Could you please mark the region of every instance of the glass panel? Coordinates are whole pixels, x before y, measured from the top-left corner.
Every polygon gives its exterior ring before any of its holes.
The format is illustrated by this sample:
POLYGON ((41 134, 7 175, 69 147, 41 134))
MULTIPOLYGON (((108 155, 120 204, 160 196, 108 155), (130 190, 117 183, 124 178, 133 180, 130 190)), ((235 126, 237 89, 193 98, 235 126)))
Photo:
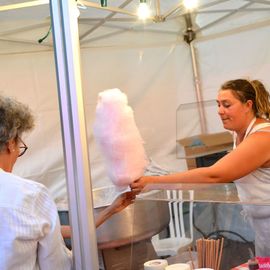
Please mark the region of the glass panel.
POLYGON ((167 190, 182 190, 182 196, 181 200, 185 201, 206 202, 219 202, 226 203, 247 204, 270 205, 270 198, 262 200, 259 192, 270 189, 270 185, 265 183, 256 184, 256 188, 259 190, 257 194, 252 191, 254 184, 244 183, 236 183, 238 184, 233 183, 207 184, 153 184, 147 185, 144 191, 137 196, 137 200, 169 200, 167 190), (249 190, 249 195, 243 196, 243 190, 249 190), (189 192, 191 189, 193 192, 193 196, 191 199, 189 192))
POLYGON ((270 202, 257 200, 251 201, 240 201, 235 184, 203 185, 167 185, 156 185, 148 186, 144 192, 138 195, 134 204, 133 221, 133 232, 130 244, 130 264, 128 269, 137 270, 152 269, 156 268, 143 268, 145 264, 152 260, 156 263, 167 263, 171 265, 179 263, 188 264, 188 268, 206 267, 214 269, 230 269, 245 263, 254 256, 270 257, 270 248, 268 244, 270 240, 270 230, 268 225, 270 221, 270 202))

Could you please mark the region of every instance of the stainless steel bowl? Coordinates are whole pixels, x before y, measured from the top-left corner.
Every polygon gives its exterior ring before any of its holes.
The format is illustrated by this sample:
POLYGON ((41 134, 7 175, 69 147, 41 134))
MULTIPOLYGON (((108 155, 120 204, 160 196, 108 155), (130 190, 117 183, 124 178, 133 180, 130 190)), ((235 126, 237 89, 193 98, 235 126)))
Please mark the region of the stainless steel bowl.
MULTIPOLYGON (((133 243, 150 238, 164 229, 169 223, 170 217, 169 215, 168 202, 164 201, 136 200, 134 204, 130 205, 120 212, 115 214, 104 223, 97 229, 97 237, 98 245, 99 249, 104 249, 118 247, 129 244, 133 243)), ((94 214, 97 215, 104 207, 94 209, 94 214)))
MULTIPOLYGON (((118 247, 138 242, 145 239, 149 239, 154 235, 163 230, 169 223, 170 217, 169 215, 168 202, 164 201, 149 200, 145 199, 143 200, 136 200, 134 204, 130 205, 120 212, 115 214, 98 227, 97 232, 97 240, 99 249, 105 249, 118 247)), ((115 187, 98 188, 93 190, 94 208, 94 215, 97 216, 99 212, 109 205, 119 193, 115 189, 115 187)), ((60 211, 59 213, 61 224, 69 224, 67 207, 60 211)))

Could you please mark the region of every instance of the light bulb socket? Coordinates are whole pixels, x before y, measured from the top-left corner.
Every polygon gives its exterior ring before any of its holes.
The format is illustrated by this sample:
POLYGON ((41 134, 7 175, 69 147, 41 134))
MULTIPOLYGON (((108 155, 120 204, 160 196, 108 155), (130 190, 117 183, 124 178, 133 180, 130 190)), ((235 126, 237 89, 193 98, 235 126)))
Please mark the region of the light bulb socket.
POLYGON ((107 7, 107 0, 100 0, 101 6, 103 7, 107 7))

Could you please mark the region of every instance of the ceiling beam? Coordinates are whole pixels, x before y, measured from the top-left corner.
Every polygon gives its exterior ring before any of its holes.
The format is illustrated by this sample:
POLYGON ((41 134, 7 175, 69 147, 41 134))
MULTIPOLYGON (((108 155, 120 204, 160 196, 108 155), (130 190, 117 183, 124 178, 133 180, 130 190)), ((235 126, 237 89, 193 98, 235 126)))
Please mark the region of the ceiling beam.
MULTIPOLYGON (((101 26, 106 22, 106 20, 111 18, 118 13, 115 9, 111 14, 108 15, 103 19, 96 25, 92 28, 86 32, 82 35, 80 37, 81 42, 83 39, 94 31, 101 26)), ((118 7, 117 10, 121 10, 131 2, 133 1, 131 0, 126 0, 123 4, 118 7)), ((88 6, 89 2, 81 0, 81 4, 82 3, 86 6, 88 6)), ((98 6, 99 10, 101 8, 99 4, 98 6)))
POLYGON ((211 23, 207 24, 204 26, 200 28, 195 31, 197 33, 202 31, 214 25, 219 23, 224 20, 238 12, 240 10, 242 10, 251 5, 252 5, 252 3, 248 3, 239 8, 234 10, 235 11, 230 12, 227 14, 221 17, 216 20, 212 21, 211 23))
POLYGON ((48 23, 42 23, 38 24, 30 25, 24 27, 16 28, 14 29, 1 32, 0 31, 0 36, 10 35, 15 34, 19 32, 24 32, 39 28, 46 27, 50 25, 50 22, 46 22, 48 23))
POLYGON ((240 9, 241 10, 237 9, 227 9, 213 10, 197 11, 193 12, 193 14, 199 14, 216 13, 233 12, 235 11, 245 13, 245 12, 249 12, 268 11, 270 10, 270 8, 249 8, 247 9, 242 9, 244 10, 240 9))
MULTIPOLYGON (((198 6, 195 10, 190 11, 191 14, 195 14, 200 11, 201 11, 201 9, 207 8, 220 4, 220 3, 229 1, 231 0, 218 0, 214 1, 210 3, 206 4, 202 4, 198 6)), ((186 9, 183 9, 181 10, 180 11, 182 11, 182 13, 176 15, 169 18, 167 19, 175 19, 183 16, 188 13, 186 9)), ((179 10, 178 11, 176 12, 179 12, 179 10)))
POLYGON ((17 43, 32 45, 47 47, 51 47, 54 46, 50 43, 43 43, 41 44, 35 41, 19 39, 17 38, 6 37, 8 38, 2 37, 0 37, 0 41, 10 42, 17 43))
POLYGON ((166 20, 169 16, 173 14, 178 10, 183 7, 183 4, 181 3, 179 4, 178 4, 163 14, 164 19, 166 20))
POLYGON ((263 4, 270 5, 270 1, 264 0, 245 0, 247 1, 255 3, 263 4))
POLYGON ((17 9, 30 7, 42 5, 50 3, 49 2, 49 0, 37 0, 35 1, 25 2, 21 3, 6 5, 0 6, 0 11, 5 11, 17 9))
POLYGON ((159 16, 157 17, 161 16, 160 7, 160 0, 156 0, 155 3, 156 16, 159 16))
MULTIPOLYGON (((109 11, 115 13, 125 14, 126 15, 133 16, 137 17, 137 14, 133 12, 132 12, 122 9, 122 5, 118 7, 120 8, 112 7, 105 7, 99 6, 101 5, 96 3, 85 1, 86 0, 82 0, 79 2, 85 6, 93 8, 98 9, 109 11)), ((125 5, 123 7, 127 5, 126 2, 130 3, 133 0, 129 0, 124 3, 125 5)))
MULTIPOLYGON (((108 18, 107 21, 110 22, 136 22, 138 21, 137 18, 133 18, 134 17, 130 18, 108 18)), ((98 17, 94 17, 96 18, 90 17, 92 18, 82 18, 78 20, 80 24, 83 24, 86 23, 84 24, 96 22, 101 20, 104 18, 98 17)))
POLYGON ((210 34, 206 36, 199 36, 196 38, 196 42, 204 41, 208 40, 212 40, 216 38, 220 38, 231 35, 241 32, 249 31, 265 27, 269 27, 270 25, 270 21, 269 19, 264 21, 246 25, 232 29, 226 31, 213 34, 210 34))

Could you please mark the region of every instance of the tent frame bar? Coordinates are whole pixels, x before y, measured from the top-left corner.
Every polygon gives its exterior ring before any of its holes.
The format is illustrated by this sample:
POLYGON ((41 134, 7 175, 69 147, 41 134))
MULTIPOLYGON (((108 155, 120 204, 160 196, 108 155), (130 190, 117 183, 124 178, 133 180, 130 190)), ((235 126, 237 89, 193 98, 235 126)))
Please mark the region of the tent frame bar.
POLYGON ((80 52, 78 28, 78 12, 76 0, 50 0, 50 6, 54 43, 54 48, 58 91, 62 133, 68 196, 69 208, 69 215, 72 232, 72 246, 75 270, 98 269, 98 257, 95 222, 93 211, 93 204, 90 166, 88 154, 88 145, 81 78, 80 61, 80 52))

